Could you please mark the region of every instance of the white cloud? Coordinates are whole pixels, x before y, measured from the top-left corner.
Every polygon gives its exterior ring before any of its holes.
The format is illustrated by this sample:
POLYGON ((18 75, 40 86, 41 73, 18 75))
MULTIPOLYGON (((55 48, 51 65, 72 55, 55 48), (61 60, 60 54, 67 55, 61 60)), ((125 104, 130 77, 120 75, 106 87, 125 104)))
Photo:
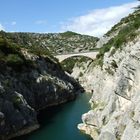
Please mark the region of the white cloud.
POLYGON ((2 25, 1 23, 0 26, 0 31, 3 30, 5 30, 3 26, 2 25))
POLYGON ((17 24, 16 21, 12 21, 11 24, 12 25, 16 25, 17 24))
POLYGON ((97 9, 92 11, 85 15, 78 17, 76 17, 67 21, 66 23, 62 23, 61 28, 62 31, 66 31, 68 30, 84 34, 86 34, 100 37, 101 36, 107 32, 107 31, 111 29, 112 26, 116 24, 116 23, 120 21, 120 19, 126 16, 134 11, 133 7, 135 7, 140 3, 138 2, 131 2, 133 3, 129 3, 118 6, 115 6, 103 9, 97 9))
POLYGON ((47 24, 47 20, 39 20, 34 23, 36 24, 47 24))

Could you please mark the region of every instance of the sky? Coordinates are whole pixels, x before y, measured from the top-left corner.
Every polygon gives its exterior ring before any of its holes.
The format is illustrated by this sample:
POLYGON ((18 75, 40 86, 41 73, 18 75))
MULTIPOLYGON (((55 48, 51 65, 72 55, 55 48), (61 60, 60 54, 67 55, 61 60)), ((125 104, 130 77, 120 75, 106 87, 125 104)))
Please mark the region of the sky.
POLYGON ((0 29, 9 32, 37 32, 41 33, 73 31, 78 33, 90 35, 99 37, 106 33, 115 24, 120 21, 121 18, 126 16, 134 11, 133 7, 137 6, 140 2, 136 0, 21 0, 0 0, 0 5, 1 3, 0 10, 0 29))

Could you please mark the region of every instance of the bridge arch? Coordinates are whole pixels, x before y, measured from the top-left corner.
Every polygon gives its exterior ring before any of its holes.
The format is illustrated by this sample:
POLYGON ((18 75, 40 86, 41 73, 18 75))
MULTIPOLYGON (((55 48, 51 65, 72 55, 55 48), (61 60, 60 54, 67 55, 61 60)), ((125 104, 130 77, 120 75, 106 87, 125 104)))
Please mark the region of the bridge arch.
POLYGON ((78 55, 74 56, 68 57, 64 59, 60 62, 59 60, 59 62, 63 64, 63 63, 67 62, 71 62, 69 60, 73 61, 75 63, 78 61, 82 62, 89 61, 87 60, 93 61, 94 59, 90 57, 81 55, 76 56, 78 55))
POLYGON ((93 60, 97 58, 96 57, 98 53, 98 51, 93 51, 95 52, 90 52, 80 53, 66 54, 58 55, 54 56, 59 60, 60 63, 66 59, 73 57, 75 57, 82 56, 87 57, 93 60))
POLYGON ((81 67, 82 62, 83 64, 87 63, 85 64, 90 64, 93 60, 93 59, 87 56, 80 55, 76 56, 78 55, 74 56, 68 57, 67 58, 62 61, 61 60, 61 65, 63 69, 64 70, 70 74, 73 72, 73 67, 74 69, 75 64, 77 64, 77 67, 81 67))

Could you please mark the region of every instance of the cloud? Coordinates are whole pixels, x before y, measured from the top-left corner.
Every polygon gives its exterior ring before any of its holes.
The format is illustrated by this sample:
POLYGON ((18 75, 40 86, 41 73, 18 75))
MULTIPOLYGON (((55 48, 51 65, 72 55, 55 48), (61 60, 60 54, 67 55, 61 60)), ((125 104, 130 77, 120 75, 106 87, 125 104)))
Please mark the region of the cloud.
POLYGON ((47 20, 39 20, 34 23, 36 24, 47 24, 47 20))
POLYGON ((76 32, 83 34, 91 35, 100 37, 101 36, 111 29, 112 26, 116 24, 116 23, 120 21, 120 19, 126 16, 134 11, 133 7, 135 7, 140 3, 138 2, 131 2, 133 3, 129 3, 118 6, 115 6, 103 9, 98 9, 91 11, 85 15, 78 17, 73 18, 68 20, 67 22, 61 24, 61 30, 64 31, 68 31, 68 30, 76 32))
POLYGON ((17 24, 16 21, 12 21, 11 24, 12 25, 16 25, 17 24))
POLYGON ((3 30, 5 30, 3 26, 2 25, 1 23, 0 26, 0 31, 3 30))

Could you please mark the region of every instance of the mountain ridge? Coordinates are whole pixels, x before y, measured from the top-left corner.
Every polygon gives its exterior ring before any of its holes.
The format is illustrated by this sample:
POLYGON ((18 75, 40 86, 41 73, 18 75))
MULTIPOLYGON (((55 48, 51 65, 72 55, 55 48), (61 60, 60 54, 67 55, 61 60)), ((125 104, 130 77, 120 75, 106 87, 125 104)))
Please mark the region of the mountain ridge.
POLYGON ((8 39, 13 41, 15 43, 22 46, 27 47, 33 47, 35 46, 40 47, 46 49, 50 51, 50 53, 55 54, 59 54, 73 52, 86 52, 86 51, 94 49, 95 45, 96 47, 96 43, 98 40, 98 38, 96 37, 86 35, 82 35, 74 32, 68 31, 67 32, 61 33, 24 33, 19 32, 13 33, 7 33, 3 32, 3 35, 7 37, 8 39))

